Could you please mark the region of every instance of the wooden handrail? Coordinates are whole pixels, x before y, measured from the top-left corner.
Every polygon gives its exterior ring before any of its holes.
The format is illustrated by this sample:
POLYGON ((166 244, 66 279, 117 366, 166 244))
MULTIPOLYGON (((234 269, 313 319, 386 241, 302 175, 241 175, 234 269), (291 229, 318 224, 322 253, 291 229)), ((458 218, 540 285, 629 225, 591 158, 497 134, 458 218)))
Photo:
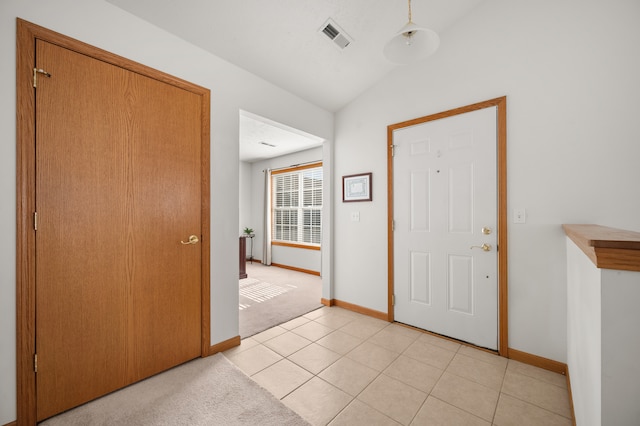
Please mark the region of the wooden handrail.
POLYGON ((632 231, 624 230, 591 224, 564 224, 563 227, 567 236, 581 249, 598 268, 619 270, 640 271, 640 233, 632 231))

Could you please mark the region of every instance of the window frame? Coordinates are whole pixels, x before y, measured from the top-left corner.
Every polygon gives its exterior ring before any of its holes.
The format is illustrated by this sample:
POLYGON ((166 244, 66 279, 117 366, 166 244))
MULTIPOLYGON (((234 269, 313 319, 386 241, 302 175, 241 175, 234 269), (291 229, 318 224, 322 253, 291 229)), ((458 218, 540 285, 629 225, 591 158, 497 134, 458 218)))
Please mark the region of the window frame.
MULTIPOLYGON (((323 173, 322 166, 322 161, 316 162, 294 167, 289 167, 272 171, 271 182, 272 199, 271 206, 271 245, 291 247, 314 250, 320 250, 322 243, 314 243, 299 241, 304 233, 304 211, 320 211, 320 237, 322 234, 322 213, 323 205, 308 207, 304 207, 304 187, 302 182, 303 178, 302 171, 310 169, 320 169, 323 173), (299 195, 298 200, 298 206, 291 209, 296 211, 298 220, 297 227, 297 241, 276 239, 276 204, 277 200, 276 183, 277 176, 284 174, 296 174, 299 180, 298 191, 299 195)), ((324 188, 321 187, 323 193, 322 198, 324 198, 324 188)))

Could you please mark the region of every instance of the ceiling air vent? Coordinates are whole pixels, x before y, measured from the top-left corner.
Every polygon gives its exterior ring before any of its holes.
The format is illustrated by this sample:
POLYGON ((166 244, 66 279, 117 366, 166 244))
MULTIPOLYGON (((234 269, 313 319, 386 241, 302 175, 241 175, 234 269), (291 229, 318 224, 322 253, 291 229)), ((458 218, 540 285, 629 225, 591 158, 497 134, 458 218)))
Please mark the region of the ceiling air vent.
POLYGON ((330 19, 321 27, 320 32, 324 33, 337 47, 341 50, 348 46, 353 40, 331 19, 330 19))

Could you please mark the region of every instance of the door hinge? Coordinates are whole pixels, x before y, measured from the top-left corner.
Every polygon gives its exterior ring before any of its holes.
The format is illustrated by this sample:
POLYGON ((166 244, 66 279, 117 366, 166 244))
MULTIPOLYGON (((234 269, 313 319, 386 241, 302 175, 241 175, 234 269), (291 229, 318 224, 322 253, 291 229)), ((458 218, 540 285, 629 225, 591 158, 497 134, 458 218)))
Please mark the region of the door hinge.
POLYGON ((38 367, 38 359, 37 354, 34 354, 34 372, 37 373, 38 367))
POLYGON ((392 294, 392 306, 395 306, 395 294, 392 294))
POLYGON ((37 75, 40 74, 41 74, 47 77, 51 77, 51 74, 43 70, 44 69, 33 68, 33 87, 36 88, 37 86, 37 75))
POLYGON ((395 231, 395 220, 392 219, 391 224, 391 230, 394 231, 395 231))
POLYGON ((38 213, 36 212, 34 212, 33 217, 33 222, 34 230, 37 231, 38 227, 38 213))
POLYGON ((391 152, 391 156, 394 157, 395 155, 395 148, 398 146, 397 145, 392 145, 394 144, 390 145, 391 152))

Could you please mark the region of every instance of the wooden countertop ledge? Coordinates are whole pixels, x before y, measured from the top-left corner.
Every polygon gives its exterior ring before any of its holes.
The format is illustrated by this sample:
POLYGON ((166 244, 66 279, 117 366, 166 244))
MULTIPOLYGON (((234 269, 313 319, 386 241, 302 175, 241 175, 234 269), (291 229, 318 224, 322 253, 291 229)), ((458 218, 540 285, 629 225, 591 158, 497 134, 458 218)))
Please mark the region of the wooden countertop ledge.
POLYGON ((567 236, 585 253, 598 268, 607 269, 635 271, 640 271, 640 233, 597 225, 589 224, 564 224, 563 227, 567 236))

